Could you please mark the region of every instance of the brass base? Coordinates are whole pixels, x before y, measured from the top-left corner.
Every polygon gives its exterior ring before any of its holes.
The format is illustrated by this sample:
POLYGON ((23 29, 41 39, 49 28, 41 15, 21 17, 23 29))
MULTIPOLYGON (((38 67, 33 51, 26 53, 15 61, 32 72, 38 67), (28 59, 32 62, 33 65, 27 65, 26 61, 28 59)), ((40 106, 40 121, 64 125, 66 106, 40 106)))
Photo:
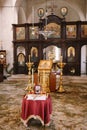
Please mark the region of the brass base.
POLYGON ((28 85, 25 90, 30 91, 32 90, 32 88, 31 84, 28 84, 28 85))
POLYGON ((28 84, 25 90, 29 92, 33 92, 34 90, 34 85, 36 84, 28 84))
POLYGON ((61 93, 65 92, 65 91, 62 85, 61 84, 58 88, 57 92, 61 93))

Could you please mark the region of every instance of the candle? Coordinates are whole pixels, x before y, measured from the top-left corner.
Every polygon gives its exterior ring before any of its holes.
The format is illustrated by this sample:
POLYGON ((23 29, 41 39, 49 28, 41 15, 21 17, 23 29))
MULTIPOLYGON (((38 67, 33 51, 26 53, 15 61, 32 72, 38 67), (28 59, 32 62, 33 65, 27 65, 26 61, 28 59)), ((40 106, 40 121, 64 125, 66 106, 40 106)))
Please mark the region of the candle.
POLYGON ((33 72, 34 74, 33 69, 32 67, 32 69, 32 84, 34 83, 34 79, 33 72))
POLYGON ((29 63, 30 61, 30 54, 29 56, 29 63))
POLYGON ((43 83, 45 83, 45 71, 43 71, 43 83))
POLYGON ((62 54, 60 57, 60 62, 64 61, 63 60, 62 54))
POLYGON ((38 85, 39 83, 39 69, 38 71, 38 85))
POLYGON ((34 27, 34 7, 32 5, 32 23, 34 27))

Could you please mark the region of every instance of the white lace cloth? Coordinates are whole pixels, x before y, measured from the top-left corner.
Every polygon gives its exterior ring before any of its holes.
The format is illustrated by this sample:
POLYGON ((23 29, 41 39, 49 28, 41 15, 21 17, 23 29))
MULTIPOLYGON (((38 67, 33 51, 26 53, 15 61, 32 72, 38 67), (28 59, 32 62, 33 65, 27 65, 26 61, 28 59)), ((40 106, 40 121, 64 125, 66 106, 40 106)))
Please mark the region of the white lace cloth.
POLYGON ((28 94, 27 96, 27 100, 46 100, 47 99, 47 95, 45 94, 28 94))

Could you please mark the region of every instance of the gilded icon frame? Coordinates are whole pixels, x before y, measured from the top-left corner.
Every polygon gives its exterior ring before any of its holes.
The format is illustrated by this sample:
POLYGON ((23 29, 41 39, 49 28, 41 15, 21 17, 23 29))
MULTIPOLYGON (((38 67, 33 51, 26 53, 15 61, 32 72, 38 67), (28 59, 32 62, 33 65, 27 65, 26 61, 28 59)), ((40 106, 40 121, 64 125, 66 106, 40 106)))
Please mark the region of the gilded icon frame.
POLYGON ((37 11, 39 17, 42 18, 44 15, 44 9, 43 8, 39 8, 37 11))
POLYGON ((16 40, 25 40, 25 27, 16 27, 16 40))
POLYGON ((52 60, 40 60, 40 62, 38 68, 40 70, 50 70, 51 69, 53 64, 52 60))
POLYGON ((36 85, 34 88, 34 89, 35 94, 40 94, 41 92, 41 86, 40 85, 36 85))
POLYGON ((4 67, 6 67, 6 51, 4 50, 0 50, 0 64, 3 64, 4 67))
POLYGON ((76 38, 76 35, 77 29, 76 25, 72 25, 74 24, 70 25, 66 25, 66 38, 76 38))
POLYGON ((67 58, 68 62, 75 62, 75 54, 76 56, 75 52, 75 48, 71 46, 67 49, 67 58))
POLYGON ((82 24, 81 27, 81 37, 83 38, 87 38, 87 23, 86 25, 82 24))

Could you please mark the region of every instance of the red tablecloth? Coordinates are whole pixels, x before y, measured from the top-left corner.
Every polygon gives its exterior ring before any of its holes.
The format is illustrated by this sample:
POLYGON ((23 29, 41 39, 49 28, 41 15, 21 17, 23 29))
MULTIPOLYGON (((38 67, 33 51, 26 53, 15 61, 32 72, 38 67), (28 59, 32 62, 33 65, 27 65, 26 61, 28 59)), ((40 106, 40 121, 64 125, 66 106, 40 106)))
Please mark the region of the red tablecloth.
POLYGON ((26 127, 29 120, 29 119, 33 118, 36 119, 37 118, 41 121, 42 125, 48 125, 50 122, 50 115, 52 111, 52 105, 51 98, 49 95, 48 98, 45 100, 28 100, 25 98, 23 98, 22 104, 22 108, 21 119, 23 122, 25 126, 26 124, 26 127))

